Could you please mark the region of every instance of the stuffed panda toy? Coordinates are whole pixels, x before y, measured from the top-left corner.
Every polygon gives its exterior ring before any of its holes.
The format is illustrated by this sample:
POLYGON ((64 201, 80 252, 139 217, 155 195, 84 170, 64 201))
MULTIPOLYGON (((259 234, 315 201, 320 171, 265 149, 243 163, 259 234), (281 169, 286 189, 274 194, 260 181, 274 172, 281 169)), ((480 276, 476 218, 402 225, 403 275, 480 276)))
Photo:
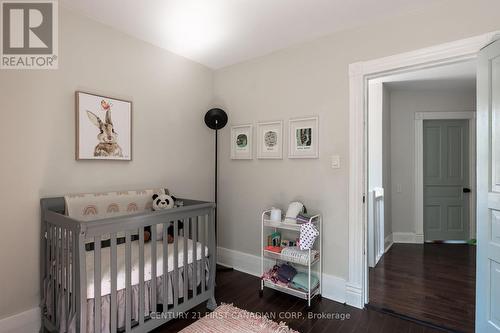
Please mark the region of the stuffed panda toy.
MULTIPOLYGON (((168 189, 165 189, 163 193, 155 194, 152 197, 152 207, 153 211, 157 211, 166 210, 176 207, 183 206, 183 202, 177 199, 172 195, 170 195, 168 189)), ((168 239, 168 243, 172 243, 174 236, 174 229, 172 221, 167 229, 168 239)), ((151 237, 151 227, 149 226, 145 228, 144 240, 149 241, 151 237)), ((157 226, 157 240, 162 240, 162 233, 163 227, 160 223, 157 226)), ((183 229, 183 225, 182 221, 178 221, 178 226, 179 230, 183 229)))
POLYGON ((174 207, 175 205, 175 198, 167 194, 163 193, 159 194, 154 194, 152 197, 153 200, 152 207, 154 211, 170 209, 174 207))

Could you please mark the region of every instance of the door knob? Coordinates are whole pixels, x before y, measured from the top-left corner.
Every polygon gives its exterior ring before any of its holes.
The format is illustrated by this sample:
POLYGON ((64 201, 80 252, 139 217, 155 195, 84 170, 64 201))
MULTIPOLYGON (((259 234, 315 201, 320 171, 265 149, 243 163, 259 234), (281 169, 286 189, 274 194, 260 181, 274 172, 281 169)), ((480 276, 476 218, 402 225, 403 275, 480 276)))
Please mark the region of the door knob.
POLYGON ((471 191, 471 189, 469 188, 463 188, 463 193, 470 193, 471 191))

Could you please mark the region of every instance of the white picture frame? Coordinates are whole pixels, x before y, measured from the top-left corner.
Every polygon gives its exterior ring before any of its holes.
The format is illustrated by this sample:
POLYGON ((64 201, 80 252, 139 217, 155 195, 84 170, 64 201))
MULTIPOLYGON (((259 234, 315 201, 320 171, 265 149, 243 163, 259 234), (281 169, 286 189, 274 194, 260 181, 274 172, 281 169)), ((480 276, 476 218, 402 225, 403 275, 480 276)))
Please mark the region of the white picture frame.
POLYGON ((76 109, 76 160, 105 160, 128 161, 132 161, 132 102, 125 100, 79 91, 75 91, 76 109))
POLYGON ((283 159, 283 121, 279 121, 263 122, 259 122, 257 125, 257 159, 283 159))
POLYGON ((294 118, 289 120, 289 159, 304 158, 319 158, 319 117, 315 116, 310 117, 294 118))
POLYGON ((245 124, 243 125, 236 125, 231 127, 231 159, 236 160, 249 160, 253 159, 253 144, 252 146, 253 138, 253 124, 245 124))

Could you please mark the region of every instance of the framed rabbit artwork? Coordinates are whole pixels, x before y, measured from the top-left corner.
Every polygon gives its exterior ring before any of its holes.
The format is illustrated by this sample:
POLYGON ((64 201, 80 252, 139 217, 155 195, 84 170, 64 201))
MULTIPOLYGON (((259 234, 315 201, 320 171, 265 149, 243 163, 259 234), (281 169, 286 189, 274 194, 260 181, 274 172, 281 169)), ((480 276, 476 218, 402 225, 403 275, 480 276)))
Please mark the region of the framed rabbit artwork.
POLYGON ((132 161, 132 102, 78 91, 76 93, 76 160, 113 160, 132 161))

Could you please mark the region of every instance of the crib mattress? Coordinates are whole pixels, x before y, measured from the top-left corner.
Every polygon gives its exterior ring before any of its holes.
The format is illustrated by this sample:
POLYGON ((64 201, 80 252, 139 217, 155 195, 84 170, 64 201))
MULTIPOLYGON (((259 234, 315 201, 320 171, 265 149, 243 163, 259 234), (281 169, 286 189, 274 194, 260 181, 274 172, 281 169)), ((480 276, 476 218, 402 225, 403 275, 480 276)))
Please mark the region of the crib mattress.
MULTIPOLYGON (((101 296, 109 295, 111 292, 110 251, 110 247, 101 248, 101 296)), ((125 244, 121 244, 117 246, 117 291, 125 288, 125 244)), ((88 251, 86 255, 87 289, 87 299, 94 299, 94 251, 88 251)), ((132 286, 139 284, 139 242, 134 240, 131 244, 131 262, 132 266, 131 281, 132 286)), ((151 243, 149 242, 144 244, 144 282, 151 281, 151 243)), ((156 252, 157 262, 156 277, 163 275, 163 241, 157 241, 157 247, 156 252)), ((184 237, 178 236, 178 269, 184 266, 184 237)), ((174 271, 174 244, 168 244, 168 272, 174 271)), ((187 261, 189 265, 193 262, 193 240, 187 239, 188 256, 187 261)), ((201 243, 196 242, 196 258, 201 260, 202 248, 201 243)), ((205 245, 205 256, 208 256, 208 247, 205 245)))

